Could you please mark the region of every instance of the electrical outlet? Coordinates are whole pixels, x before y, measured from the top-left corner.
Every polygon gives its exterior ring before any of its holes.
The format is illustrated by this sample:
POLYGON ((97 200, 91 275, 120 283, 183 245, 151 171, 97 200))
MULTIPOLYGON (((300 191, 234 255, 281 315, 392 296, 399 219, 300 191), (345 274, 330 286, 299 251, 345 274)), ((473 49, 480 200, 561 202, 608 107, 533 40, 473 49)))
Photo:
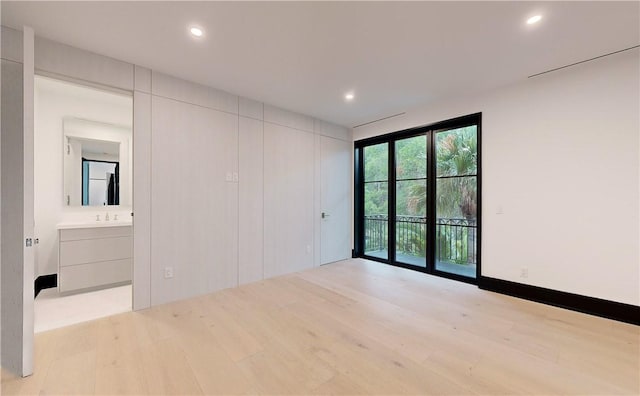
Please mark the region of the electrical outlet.
POLYGON ((528 268, 521 268, 520 275, 521 278, 528 278, 528 268))
POLYGON ((164 278, 166 279, 173 278, 173 268, 171 267, 165 267, 164 272, 164 278))
POLYGON ((233 172, 232 177, 232 181, 234 182, 238 182, 239 180, 239 176, 238 172, 233 172))
POLYGON ((312 252, 312 250, 311 245, 307 245, 306 248, 306 253, 308 253, 308 254, 312 252))

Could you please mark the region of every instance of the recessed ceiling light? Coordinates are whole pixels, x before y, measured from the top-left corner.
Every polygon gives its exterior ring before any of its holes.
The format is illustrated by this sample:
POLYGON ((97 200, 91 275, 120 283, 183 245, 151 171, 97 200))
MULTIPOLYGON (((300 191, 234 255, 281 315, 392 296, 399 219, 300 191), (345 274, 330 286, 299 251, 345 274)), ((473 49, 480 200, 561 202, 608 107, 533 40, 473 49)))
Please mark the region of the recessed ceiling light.
POLYGON ((193 36, 198 37, 202 37, 203 35, 203 30, 197 27, 191 27, 190 30, 190 32, 193 36))
POLYGON ((355 97, 354 93, 352 92, 350 92, 345 94, 345 100, 350 101, 354 99, 355 97))
POLYGON ((538 22, 542 19, 542 16, 540 15, 536 15, 531 17, 527 20, 527 24, 534 24, 538 22))

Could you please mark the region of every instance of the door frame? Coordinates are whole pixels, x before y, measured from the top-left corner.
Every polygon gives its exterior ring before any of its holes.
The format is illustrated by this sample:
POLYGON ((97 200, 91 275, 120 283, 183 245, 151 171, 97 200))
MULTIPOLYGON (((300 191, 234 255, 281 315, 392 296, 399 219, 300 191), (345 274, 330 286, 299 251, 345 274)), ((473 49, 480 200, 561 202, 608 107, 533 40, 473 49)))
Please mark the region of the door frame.
POLYGON ((34 199, 34 161, 35 91, 35 38, 34 31, 31 27, 23 26, 23 111, 24 175, 23 197, 24 201, 23 214, 23 238, 25 242, 23 260, 23 274, 24 278, 23 293, 23 343, 22 376, 25 377, 33 374, 34 368, 34 334, 35 274, 35 251, 37 243, 37 238, 34 234, 34 218, 35 214, 34 199))
MULTIPOLYGON (((469 115, 458 117, 435 123, 423 125, 360 140, 354 142, 354 249, 353 256, 443 277, 477 285, 481 275, 482 193, 482 145, 481 141, 482 133, 482 113, 475 113, 469 115), (425 267, 397 262, 395 258, 395 208, 396 204, 395 167, 395 141, 422 135, 427 135, 427 195, 434 196, 434 183, 436 174, 434 157, 435 153, 434 140, 435 134, 440 131, 464 127, 471 125, 477 125, 477 213, 476 277, 472 278, 439 270, 435 266, 435 248, 427 249, 426 263, 425 267), (363 151, 366 146, 388 143, 388 214, 388 258, 384 259, 364 254, 364 236, 364 158, 363 151)), ((431 244, 435 244, 435 200, 427 200, 427 218, 433 220, 427 221, 426 241, 431 244)))
MULTIPOLYGON (((123 206, 130 207, 132 225, 132 241, 135 246, 135 221, 133 216, 134 208, 133 203, 135 198, 134 194, 135 188, 135 160, 136 156, 135 152, 136 126, 134 113, 136 104, 135 101, 135 90, 130 90, 116 87, 97 82, 88 81, 51 72, 36 69, 31 77, 31 90, 35 92, 35 78, 40 77, 96 90, 106 93, 116 94, 126 96, 131 99, 131 135, 129 147, 131 154, 131 160, 129 164, 132 170, 130 180, 131 185, 130 190, 131 201, 129 205, 114 205, 110 207, 116 210, 123 206)), ((133 254, 131 274, 132 278, 131 284, 132 286, 132 311, 136 310, 135 300, 136 296, 134 291, 135 287, 134 281, 135 253, 133 254)), ((90 160, 88 161, 97 162, 112 163, 116 164, 116 176, 119 184, 120 174, 120 167, 118 162, 99 160, 90 160)), ((32 141, 35 135, 35 112, 32 112, 31 117, 33 119, 32 126, 32 141)), ((31 162, 32 172, 33 170, 35 155, 32 155, 31 162)), ((83 210, 92 207, 79 206, 83 210)), ((87 161, 85 158, 81 157, 81 163, 87 161)), ((148 306, 138 307, 138 309, 148 308, 148 306)), ((34 282, 32 281, 32 289, 34 282)), ((32 202, 33 206, 36 204, 32 202)))
MULTIPOLYGON (((35 74, 86 86, 130 95, 132 99, 132 142, 133 158, 137 156, 136 152, 141 151, 139 159, 132 161, 132 213, 137 205, 139 211, 146 212, 149 206, 144 199, 136 200, 137 195, 143 199, 148 192, 148 186, 143 177, 136 180, 135 172, 149 173, 149 158, 146 152, 150 150, 151 116, 150 84, 145 84, 145 75, 150 78, 151 70, 130 64, 130 70, 115 67, 110 69, 114 60, 78 49, 67 61, 57 63, 55 70, 36 68, 35 55, 35 31, 27 25, 20 29, 7 28, 12 49, 2 59, 22 66, 21 82, 21 113, 14 116, 20 118, 22 125, 20 132, 23 146, 31 146, 31 160, 28 153, 20 150, 21 157, 3 167, 3 178, 7 175, 21 178, 21 186, 9 197, 17 201, 2 202, 3 210, 16 205, 17 217, 6 220, 3 215, 1 229, 4 241, 7 229, 15 223, 17 232, 3 249, 21 258, 14 263, 3 263, 3 267, 15 264, 19 269, 15 279, 20 289, 8 291, 16 309, 20 314, 7 319, 8 312, 2 312, 7 325, 13 323, 2 342, 16 347, 12 354, 3 353, 3 367, 23 377, 33 374, 34 348, 34 261, 27 256, 33 257, 34 247, 28 245, 37 243, 34 238, 33 219, 26 211, 26 205, 33 209, 33 199, 29 205, 26 195, 33 192, 32 180, 33 162, 34 90, 35 74), (76 75, 72 66, 84 60, 95 60, 90 68, 98 72, 89 75, 76 75), (114 83, 127 72, 131 74, 130 84, 123 83, 121 87, 114 83), (138 73, 142 76, 137 84, 136 77, 138 73), (135 206, 136 201, 142 202, 135 206)), ((148 252, 148 238, 144 238, 148 233, 148 215, 144 214, 144 219, 133 221, 134 256, 132 270, 132 310, 139 310, 150 307, 150 294, 148 252), (140 235, 141 246, 136 246, 136 235, 140 235)))
MULTIPOLYGON (((34 304, 35 300, 34 285, 34 275, 35 263, 32 258, 35 250, 31 247, 31 259, 28 263, 25 253, 24 289, 25 303, 23 307, 24 329, 23 354, 25 363, 22 374, 23 377, 33 374, 34 346, 33 342, 35 333, 34 324, 34 304), (25 302, 29 295, 30 303, 25 302)), ((134 107, 134 91, 126 90, 97 83, 85 81, 44 71, 34 70, 27 82, 27 73, 24 74, 25 96, 26 102, 26 88, 30 83, 31 101, 34 97, 35 87, 35 77, 40 76, 68 83, 113 93, 124 94, 131 97, 131 114, 132 120, 130 149, 132 158, 130 165, 133 170, 135 154, 133 147, 135 138, 134 107)), ((34 134, 35 115, 32 102, 31 113, 27 115, 27 105, 25 101, 25 133, 25 143, 28 136, 27 125, 27 117, 30 117, 31 128, 30 132, 31 146, 31 153, 30 160, 25 152, 25 173, 30 163, 31 177, 33 183, 34 162, 35 158, 34 134)), ((131 274, 132 296, 132 311, 135 310, 135 284, 134 269, 136 261, 134 255, 132 262, 131 274)), ((26 191, 28 181, 25 176, 25 232, 27 231, 26 224, 28 220, 26 213, 27 200, 26 191)), ((31 182, 31 211, 34 212, 35 206, 33 191, 35 186, 31 182)), ((29 232, 35 240, 33 223, 34 219, 31 215, 32 224, 29 232)), ((135 178, 132 171, 131 176, 131 186, 133 190, 135 178)), ((133 191, 131 191, 131 211, 133 214, 133 191)), ((132 231, 135 230, 135 222, 132 217, 132 231)), ((132 239, 135 243, 135 232, 132 232, 132 239)), ((96 161, 100 162, 110 162, 108 161, 96 161)), ((38 247, 34 243, 34 248, 38 247)))

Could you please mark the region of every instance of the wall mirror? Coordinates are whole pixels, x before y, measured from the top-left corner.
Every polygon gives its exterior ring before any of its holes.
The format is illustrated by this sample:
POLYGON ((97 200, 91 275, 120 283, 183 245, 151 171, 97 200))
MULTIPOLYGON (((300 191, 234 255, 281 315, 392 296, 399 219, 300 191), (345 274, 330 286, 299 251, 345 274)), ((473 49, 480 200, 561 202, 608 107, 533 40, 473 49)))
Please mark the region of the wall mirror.
POLYGON ((64 150, 63 154, 64 162, 64 205, 72 207, 83 206, 131 206, 131 130, 125 127, 86 120, 71 118, 64 118, 64 150))

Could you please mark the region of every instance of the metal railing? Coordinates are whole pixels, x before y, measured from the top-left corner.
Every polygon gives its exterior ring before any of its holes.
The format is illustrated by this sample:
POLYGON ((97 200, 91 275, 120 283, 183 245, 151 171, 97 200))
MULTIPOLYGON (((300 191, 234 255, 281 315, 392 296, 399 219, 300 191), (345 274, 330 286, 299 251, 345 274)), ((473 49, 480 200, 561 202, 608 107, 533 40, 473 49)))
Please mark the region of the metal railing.
POLYGON ((475 219, 457 218, 438 218, 436 221, 436 257, 438 261, 442 261, 451 262, 459 264, 476 264, 477 240, 477 223, 475 219))
POLYGON ((374 251, 379 251, 386 250, 388 246, 388 215, 369 215, 364 218, 365 252, 374 251))
MULTIPOLYGON (((477 260, 477 224, 475 219, 457 218, 437 218, 436 223, 436 260, 443 262, 448 262, 460 264, 475 264, 477 260)), ((414 216, 396 216, 396 247, 397 253, 420 257, 424 257, 426 253, 426 233, 427 221, 426 217, 414 216)), ((388 215, 366 215, 364 221, 365 252, 384 251, 388 249, 388 215)))
POLYGON ((412 216, 396 216, 396 253, 399 253, 412 256, 425 257, 426 253, 426 243, 427 221, 426 217, 412 216))

